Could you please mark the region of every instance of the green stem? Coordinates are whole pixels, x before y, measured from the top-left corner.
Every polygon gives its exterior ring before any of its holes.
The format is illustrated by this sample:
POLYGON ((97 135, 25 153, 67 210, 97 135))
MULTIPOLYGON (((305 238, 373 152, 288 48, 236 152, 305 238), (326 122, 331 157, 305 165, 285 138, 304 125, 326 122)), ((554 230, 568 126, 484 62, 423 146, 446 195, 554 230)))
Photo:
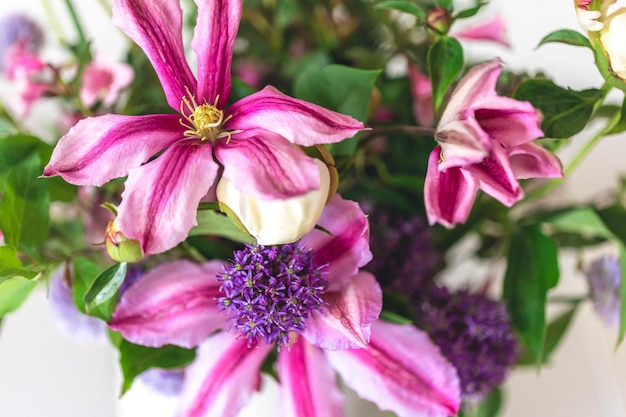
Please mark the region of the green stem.
POLYGON ((98 0, 98 2, 105 11, 106 12, 108 13, 109 17, 111 16, 112 12, 112 7, 108 0, 98 0))
POLYGON ((588 298, 584 296, 572 297, 574 296, 552 296, 548 298, 548 302, 550 303, 569 304, 577 304, 586 300, 588 298))
POLYGON ((75 9, 73 5, 72 0, 64 0, 69 13, 73 22, 79 38, 79 44, 81 48, 87 45, 87 39, 75 9))
POLYGON ((56 35, 59 41, 65 39, 65 34, 63 28, 58 19, 49 1, 50 0, 41 0, 42 5, 44 9, 49 23, 52 29, 56 35))

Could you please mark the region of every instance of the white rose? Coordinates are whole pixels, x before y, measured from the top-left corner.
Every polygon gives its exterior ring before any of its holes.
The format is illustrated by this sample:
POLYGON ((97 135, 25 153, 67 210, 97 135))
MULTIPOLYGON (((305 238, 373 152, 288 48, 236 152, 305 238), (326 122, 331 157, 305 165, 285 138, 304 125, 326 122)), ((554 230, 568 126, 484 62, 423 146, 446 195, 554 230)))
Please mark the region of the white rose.
POLYGON ((320 188, 309 192, 303 195, 283 200, 263 200, 241 193, 232 182, 222 177, 217 186, 217 198, 220 203, 228 207, 237 217, 250 234, 256 238, 258 243, 262 245, 270 245, 290 243, 294 242, 301 238, 314 228, 324 208, 329 195, 330 183, 330 176, 328 168, 322 161, 315 159, 320 171, 320 188))
POLYGON ((604 22, 604 27, 600 33, 600 41, 609 58, 611 68, 614 73, 622 79, 626 79, 626 8, 620 8, 610 15, 604 22))

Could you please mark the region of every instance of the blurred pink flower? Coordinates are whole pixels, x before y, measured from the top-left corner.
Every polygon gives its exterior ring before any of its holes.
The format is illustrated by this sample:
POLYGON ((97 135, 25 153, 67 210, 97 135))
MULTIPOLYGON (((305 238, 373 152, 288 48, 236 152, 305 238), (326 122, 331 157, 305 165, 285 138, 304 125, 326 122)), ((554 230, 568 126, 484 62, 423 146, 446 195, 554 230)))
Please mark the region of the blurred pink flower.
POLYGON ((113 62, 99 54, 95 60, 86 65, 83 72, 80 93, 80 98, 84 105, 90 108, 100 100, 104 106, 109 107, 115 103, 121 90, 128 86, 134 78, 134 71, 130 65, 122 62, 113 62))
POLYGON ((420 126, 428 127, 433 126, 435 121, 434 117, 431 84, 429 77, 421 72, 417 65, 413 63, 409 63, 409 73, 413 98, 413 111, 416 120, 420 126))
POLYGON ((454 32, 450 35, 457 38, 469 40, 476 40, 491 41, 499 44, 509 49, 511 46, 506 37, 506 21, 502 15, 496 15, 486 21, 476 25, 468 27, 460 31, 454 32))
POLYGON ((29 112, 33 104, 40 99, 45 92, 49 89, 49 83, 44 80, 48 77, 47 71, 48 67, 39 57, 20 46, 16 45, 11 48, 5 53, 6 73, 6 77, 13 82, 17 95, 16 99, 11 101, 14 110, 21 116, 26 116, 29 112))

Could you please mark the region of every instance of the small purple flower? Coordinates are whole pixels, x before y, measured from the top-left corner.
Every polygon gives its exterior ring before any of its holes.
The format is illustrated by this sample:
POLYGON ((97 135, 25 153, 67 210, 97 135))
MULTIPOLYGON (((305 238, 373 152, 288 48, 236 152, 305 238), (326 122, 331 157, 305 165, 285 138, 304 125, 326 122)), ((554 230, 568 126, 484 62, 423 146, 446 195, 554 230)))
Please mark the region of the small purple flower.
POLYGON ((593 261, 584 272, 589 286, 589 295, 596 311, 605 323, 614 326, 618 326, 620 318, 621 294, 621 269, 619 259, 615 257, 605 256, 593 261))
POLYGON ((444 355, 457 369, 461 383, 461 390, 463 398, 470 401, 480 399, 504 381, 509 370, 515 363, 520 352, 519 345, 513 330, 504 304, 479 294, 471 294, 467 289, 452 293, 446 287, 434 287, 424 297, 416 312, 418 325, 427 331, 432 340, 438 345, 444 355))
POLYGON ((6 56, 9 51, 16 48, 31 53, 37 53, 43 45, 44 39, 44 35, 41 27, 29 17, 21 13, 15 13, 4 16, 0 20, 0 72, 6 71, 6 56))
POLYGON ((303 249, 296 244, 287 244, 282 246, 247 245, 245 249, 235 252, 233 261, 224 268, 224 272, 218 275, 218 280, 222 282, 220 289, 225 295, 218 299, 218 307, 231 313, 231 328, 236 330, 246 337, 250 346, 256 346, 261 339, 268 344, 277 343, 279 347, 289 346, 290 340, 289 332, 304 333, 306 320, 311 312, 319 310, 326 305, 322 297, 328 282, 322 277, 327 265, 318 266, 314 263, 312 251, 303 249))
POLYGON ((167 396, 176 396, 180 394, 184 379, 185 374, 184 369, 169 369, 151 368, 139 375, 138 379, 140 382, 154 391, 167 396))

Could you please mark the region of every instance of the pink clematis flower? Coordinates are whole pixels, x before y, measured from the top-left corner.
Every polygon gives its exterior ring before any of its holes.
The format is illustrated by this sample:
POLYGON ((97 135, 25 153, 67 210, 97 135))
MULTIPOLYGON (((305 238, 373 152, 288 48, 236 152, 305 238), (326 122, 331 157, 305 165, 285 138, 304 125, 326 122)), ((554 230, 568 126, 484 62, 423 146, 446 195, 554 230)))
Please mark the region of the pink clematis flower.
POLYGON ((101 101, 103 105, 109 107, 114 104, 122 90, 130 84, 134 76, 134 72, 131 66, 122 62, 112 62, 102 55, 98 55, 94 61, 86 65, 82 77, 82 81, 80 93, 80 98, 85 106, 90 107, 101 101))
POLYGON ((68 182, 79 185, 101 185, 114 178, 128 175, 118 212, 119 229, 129 238, 139 241, 145 254, 154 254, 170 249, 186 238, 188 232, 196 223, 196 206, 214 184, 221 164, 223 168, 222 176, 233 183, 243 193, 259 199, 278 200, 301 195, 320 187, 320 172, 316 162, 297 147, 336 142, 352 136, 364 126, 355 119, 285 95, 270 86, 225 108, 231 88, 231 57, 242 10, 242 0, 197 0, 198 18, 191 45, 198 58, 197 81, 185 59, 182 41, 182 15, 179 0, 115 0, 113 4, 113 21, 143 49, 154 67, 164 89, 168 104, 181 114, 135 116, 107 115, 82 120, 60 139, 44 172, 44 176, 60 175, 68 182))
POLYGON ((435 120, 433 110, 432 92, 431 83, 429 77, 421 72, 417 65, 410 62, 409 65, 409 76, 411 84, 411 88, 413 99, 413 107, 414 117, 420 126, 429 127, 434 125, 435 120))
POLYGON ((507 48, 511 47, 506 36, 506 22, 503 16, 499 15, 496 15, 488 20, 477 25, 469 27, 463 30, 451 33, 451 35, 460 39, 471 40, 491 41, 501 45, 507 48))
POLYGON ((132 342, 152 346, 171 344, 190 347, 200 344, 195 362, 187 368, 181 396, 180 416, 205 416, 234 417, 259 387, 261 364, 277 342, 279 348, 279 368, 286 416, 342 416, 342 396, 337 387, 329 363, 342 374, 358 377, 351 385, 367 399, 381 393, 376 400, 380 406, 407 416, 416 411, 433 416, 449 416, 459 409, 459 385, 455 370, 440 354, 423 333, 409 327, 375 322, 382 307, 381 289, 372 275, 358 270, 370 260, 367 220, 357 204, 335 196, 319 220, 333 235, 314 230, 297 244, 309 252, 294 250, 295 245, 268 248, 256 246, 237 253, 231 268, 216 260, 200 266, 182 260, 157 267, 124 293, 109 325, 132 342), (253 293, 244 291, 242 298, 234 296, 232 290, 241 276, 245 278, 245 288, 260 288, 253 293), (240 333, 240 337, 224 331, 211 334, 228 323, 240 333), (346 350, 350 359, 346 360, 330 351, 346 350), (220 301, 207 302, 212 295, 220 301), (259 275, 269 275, 265 278, 255 281, 259 275))
POLYGON ((560 161, 551 153, 531 141, 542 136, 537 113, 530 103, 499 96, 495 92, 496 82, 501 70, 501 61, 491 60, 475 67, 463 78, 453 93, 436 130, 435 138, 440 144, 430 153, 425 186, 425 205, 430 224, 440 223, 447 227, 464 222, 469 216, 478 188, 509 207, 523 197, 523 192, 517 180, 523 178, 544 178, 559 177, 563 176, 560 161))
POLYGON ((44 80, 49 77, 47 65, 34 53, 30 52, 19 45, 11 47, 5 54, 6 72, 6 77, 13 82, 16 90, 16 99, 12 101, 13 108, 19 116, 26 116, 35 102, 39 100, 45 92, 49 90, 50 84, 44 80))

